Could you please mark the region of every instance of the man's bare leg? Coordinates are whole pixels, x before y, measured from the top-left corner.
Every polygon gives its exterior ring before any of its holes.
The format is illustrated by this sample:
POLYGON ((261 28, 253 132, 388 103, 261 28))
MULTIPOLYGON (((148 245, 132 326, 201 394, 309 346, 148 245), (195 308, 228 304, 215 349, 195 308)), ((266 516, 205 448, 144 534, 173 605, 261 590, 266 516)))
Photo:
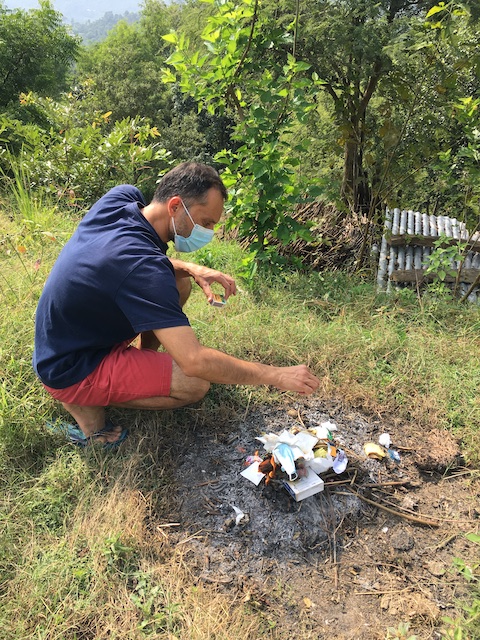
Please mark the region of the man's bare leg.
POLYGON ((172 373, 171 390, 169 396, 152 397, 143 399, 138 399, 122 403, 115 404, 114 406, 121 407, 156 410, 174 409, 193 404, 203 399, 210 387, 210 383, 202 379, 198 378, 185 376, 175 362, 172 362, 172 373))
MULTIPOLYGON (((87 438, 97 432, 102 430, 105 426, 105 408, 102 406, 83 406, 67 403, 62 403, 62 405, 73 417, 85 436, 87 438)), ((121 428, 117 426, 109 432, 95 438, 95 441, 104 442, 115 442, 121 434, 121 428)))

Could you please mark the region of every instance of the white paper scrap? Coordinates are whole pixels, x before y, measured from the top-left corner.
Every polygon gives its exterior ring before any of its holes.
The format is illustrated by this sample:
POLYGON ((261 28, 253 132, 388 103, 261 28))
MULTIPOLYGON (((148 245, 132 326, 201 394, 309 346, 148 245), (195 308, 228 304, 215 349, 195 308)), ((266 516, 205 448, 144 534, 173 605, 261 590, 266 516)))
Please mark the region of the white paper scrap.
POLYGON ((231 505, 236 514, 236 525, 238 526, 242 520, 246 517, 246 514, 240 509, 234 505, 231 505))
POLYGON ((344 472, 348 464, 348 459, 344 451, 339 449, 337 455, 334 460, 333 465, 333 470, 336 474, 340 474, 344 472))
POLYGON ((316 434, 317 438, 323 440, 328 439, 330 433, 337 430, 337 427, 335 423, 327 421, 320 424, 320 426, 311 428, 311 430, 316 434))
POLYGON ((380 435, 378 440, 379 444, 383 446, 387 449, 389 449, 391 445, 391 439, 389 434, 388 433, 384 433, 380 435))
POLYGON ((259 462, 254 462, 239 474, 249 480, 257 486, 259 485, 261 481, 265 478, 265 474, 258 471, 259 462))
POLYGON ((317 474, 323 473, 329 470, 333 467, 333 463, 334 461, 332 457, 328 455, 329 456, 323 457, 314 458, 307 462, 307 466, 313 470, 317 474))
POLYGON ((293 445, 302 450, 306 457, 307 456, 312 453, 313 448, 318 441, 317 437, 305 431, 299 431, 295 436, 293 445))

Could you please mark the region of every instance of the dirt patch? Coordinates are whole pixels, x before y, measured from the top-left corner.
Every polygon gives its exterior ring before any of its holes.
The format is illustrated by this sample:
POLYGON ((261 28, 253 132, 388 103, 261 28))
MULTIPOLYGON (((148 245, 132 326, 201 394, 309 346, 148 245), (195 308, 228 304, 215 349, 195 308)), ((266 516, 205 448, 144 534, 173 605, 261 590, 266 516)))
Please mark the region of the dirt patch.
POLYGON ((346 409, 339 404, 309 400, 299 404, 258 407, 227 428, 218 427, 212 432, 192 433, 179 454, 175 472, 178 485, 178 503, 167 521, 181 523, 177 530, 170 529, 171 541, 183 547, 198 581, 216 585, 219 589, 232 591, 264 616, 279 638, 327 638, 334 640, 369 640, 385 637, 387 627, 396 627, 403 622, 410 622, 410 631, 425 640, 440 637, 436 630, 442 615, 455 615, 456 600, 466 593, 463 579, 452 568, 453 557, 472 562, 478 549, 463 536, 465 532, 478 530, 478 475, 462 467, 458 443, 447 433, 434 430, 423 435, 400 425, 390 425, 346 409), (349 456, 349 464, 344 474, 324 473, 325 491, 297 503, 279 484, 257 487, 239 475, 245 467, 245 457, 263 446, 254 439, 268 431, 279 432, 294 426, 316 426, 328 420, 337 423, 336 441, 349 456), (364 442, 376 442, 382 432, 388 432, 401 455, 400 463, 387 458, 381 461, 368 459, 363 452, 364 442), (245 514, 237 523, 238 509, 245 514))

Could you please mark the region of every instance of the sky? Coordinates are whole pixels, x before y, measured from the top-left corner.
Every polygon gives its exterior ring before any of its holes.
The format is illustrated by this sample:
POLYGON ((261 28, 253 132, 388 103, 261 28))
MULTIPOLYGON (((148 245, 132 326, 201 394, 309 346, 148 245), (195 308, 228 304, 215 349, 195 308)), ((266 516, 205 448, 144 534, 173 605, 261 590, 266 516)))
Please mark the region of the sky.
MULTIPOLYGON (((126 11, 133 12, 138 12, 140 8, 141 0, 51 0, 53 7, 58 11, 62 13, 66 21, 69 22, 73 20, 77 22, 84 22, 96 20, 102 17, 105 13, 110 11, 116 14, 122 14, 126 11)), ((21 8, 24 9, 39 8, 38 0, 5 0, 4 5, 9 9, 21 8)))

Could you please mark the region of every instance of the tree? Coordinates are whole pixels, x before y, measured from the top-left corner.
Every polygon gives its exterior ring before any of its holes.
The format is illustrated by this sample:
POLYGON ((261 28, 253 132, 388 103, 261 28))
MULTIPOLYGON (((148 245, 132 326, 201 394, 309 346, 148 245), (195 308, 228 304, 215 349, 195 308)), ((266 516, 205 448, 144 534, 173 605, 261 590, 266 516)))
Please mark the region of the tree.
POLYGON ((445 124, 442 139, 442 145, 438 153, 439 162, 434 163, 433 169, 441 187, 436 194, 436 204, 440 202, 443 213, 447 212, 454 216, 459 216, 470 223, 471 228, 478 230, 480 206, 480 133, 478 129, 480 101, 480 13, 478 5, 473 5, 470 12, 469 7, 454 0, 448 3, 441 2, 430 10, 427 18, 429 26, 436 31, 435 47, 438 51, 437 57, 441 62, 444 81, 439 87, 448 109, 448 120, 445 124))
POLYGON ((78 77, 81 85, 87 81, 93 83, 94 90, 86 98, 94 108, 103 111, 112 111, 111 123, 126 118, 140 117, 146 118, 159 129, 163 146, 171 152, 173 158, 179 161, 194 160, 212 163, 216 151, 230 146, 229 133, 232 126, 228 118, 218 118, 204 111, 199 111, 197 103, 165 85, 161 80, 161 70, 172 48, 162 37, 176 24, 180 23, 193 33, 198 30, 200 24, 208 15, 209 5, 195 3, 166 5, 160 0, 146 0, 139 20, 136 24, 119 23, 110 31, 105 40, 84 50, 78 65, 78 77))
POLYGON ((280 264, 284 261, 276 252, 275 243, 286 243, 299 237, 310 238, 307 230, 291 216, 296 203, 302 200, 308 192, 307 186, 296 179, 294 168, 297 164, 297 145, 291 145, 287 138, 293 124, 303 119, 314 108, 309 87, 315 84, 301 76, 310 66, 297 60, 292 53, 283 54, 282 49, 288 40, 291 51, 295 51, 294 36, 281 30, 267 30, 265 15, 261 13, 258 0, 207 0, 215 7, 202 33, 205 49, 194 51, 184 34, 171 33, 164 36, 165 40, 175 45, 175 50, 168 60, 170 67, 164 71, 164 81, 178 84, 180 90, 194 98, 201 107, 218 116, 235 114, 236 122, 232 137, 238 143, 237 148, 217 155, 217 160, 225 165, 224 180, 232 189, 231 210, 227 225, 236 228, 241 238, 247 239, 256 261, 249 262, 253 269, 261 261, 280 264))
POLYGON ((107 35, 110 30, 119 22, 123 20, 130 24, 138 21, 140 14, 126 11, 121 15, 108 11, 101 18, 91 21, 83 22, 79 22, 72 20, 71 24, 73 32, 81 38, 84 44, 89 44, 102 41, 107 35))
POLYGON ((159 70, 167 54, 165 45, 160 39, 154 51, 140 23, 129 24, 122 20, 109 32, 105 40, 90 47, 83 52, 79 61, 78 72, 79 79, 83 82, 87 78, 93 81, 95 90, 92 97, 96 108, 105 111, 112 111, 114 121, 138 115, 149 118, 152 123, 159 127, 165 122, 165 111, 168 107, 169 101, 168 93, 161 82, 159 70))
MULTIPOLYGON (((453 42, 459 39, 459 32, 440 44, 433 31, 437 21, 447 22, 448 15, 454 16, 465 12, 459 2, 439 3, 437 8, 432 1, 384 0, 374 3, 369 0, 313 0, 307 4, 294 0, 281 0, 271 7, 272 26, 285 26, 298 19, 297 40, 297 56, 308 63, 323 81, 320 86, 330 104, 338 144, 343 146, 343 165, 339 191, 347 208, 371 217, 386 201, 391 203, 394 198, 408 197, 412 207, 435 199, 435 173, 432 168, 438 152, 454 141, 460 130, 451 119, 451 105, 456 96, 473 94, 461 93, 468 84, 478 85, 478 48, 475 36, 475 23, 472 19, 460 40, 469 55, 460 55, 453 42)), ((337 174, 338 166, 334 148, 330 137, 331 165, 337 174)), ((462 4, 469 4, 478 15, 478 2, 467 0, 462 4)), ((320 150, 326 149, 326 144, 320 142, 320 150)), ((319 108, 324 109, 324 101, 319 101, 319 108)), ((315 122, 309 129, 315 132, 315 122)))
POLYGON ((341 194, 348 207, 357 211, 369 211, 372 199, 371 182, 366 170, 364 157, 366 140, 370 132, 367 126, 368 110, 381 82, 391 74, 398 71, 392 61, 396 43, 404 42, 410 29, 412 17, 419 14, 428 2, 405 0, 382 0, 375 2, 368 0, 313 0, 306 5, 287 0, 280 5, 280 22, 287 22, 298 8, 300 25, 297 50, 299 58, 309 63, 322 81, 322 88, 332 101, 334 118, 344 150, 343 171, 341 194))
POLYGON ((11 11, 0 5, 0 107, 5 107, 17 100, 20 93, 34 91, 41 95, 57 96, 66 88, 68 76, 76 57, 79 45, 78 39, 71 35, 66 26, 62 24, 62 15, 54 10, 48 1, 41 0, 39 9, 11 11))

